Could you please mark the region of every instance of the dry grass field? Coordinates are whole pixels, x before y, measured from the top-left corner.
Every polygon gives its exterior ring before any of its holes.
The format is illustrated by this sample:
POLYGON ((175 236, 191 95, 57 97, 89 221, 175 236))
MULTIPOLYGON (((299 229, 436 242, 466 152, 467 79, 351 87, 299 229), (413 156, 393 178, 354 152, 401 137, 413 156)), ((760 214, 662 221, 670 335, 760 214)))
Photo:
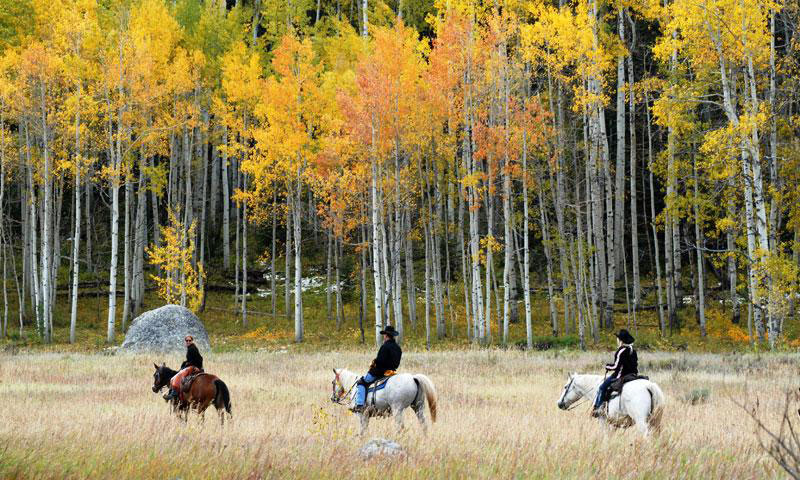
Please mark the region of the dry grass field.
MULTIPOLYGON (((589 417, 586 406, 565 413, 555 405, 569 371, 593 372, 611 354, 556 352, 532 353, 478 349, 431 353, 406 351, 402 370, 427 373, 437 386, 440 402, 439 420, 425 437, 410 411, 406 412, 406 431, 397 434, 392 420, 373 419, 365 439, 356 438, 356 418, 342 407, 329 403, 331 367, 363 368, 372 357, 367 350, 323 353, 252 352, 208 354, 206 368, 224 379, 232 391, 233 421, 220 428, 211 408, 204 424, 194 414, 186 425, 171 416, 161 397, 151 393, 153 362, 163 359, 141 356, 38 353, 0 356, 0 478, 580 478, 781 478, 785 476, 759 446, 751 418, 731 400, 759 402, 761 415, 775 425, 787 390, 797 387, 798 356, 640 353, 642 370, 662 386, 668 400, 662 432, 643 441, 634 430, 609 432, 589 417), (357 449, 370 437, 393 438, 406 448, 407 456, 400 460, 360 460, 357 449)), ((164 359, 174 366, 179 357, 164 359)))

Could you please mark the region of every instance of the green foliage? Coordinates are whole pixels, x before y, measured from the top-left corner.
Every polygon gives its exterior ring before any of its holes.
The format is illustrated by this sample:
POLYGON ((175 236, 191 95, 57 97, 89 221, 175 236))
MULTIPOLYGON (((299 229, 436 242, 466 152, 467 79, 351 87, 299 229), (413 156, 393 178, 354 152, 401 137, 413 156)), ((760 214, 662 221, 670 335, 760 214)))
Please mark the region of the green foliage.
POLYGON ((0 54, 4 52, 8 47, 17 47, 25 36, 33 32, 35 18, 31 13, 33 10, 32 0, 2 0, 0 3, 0 54))

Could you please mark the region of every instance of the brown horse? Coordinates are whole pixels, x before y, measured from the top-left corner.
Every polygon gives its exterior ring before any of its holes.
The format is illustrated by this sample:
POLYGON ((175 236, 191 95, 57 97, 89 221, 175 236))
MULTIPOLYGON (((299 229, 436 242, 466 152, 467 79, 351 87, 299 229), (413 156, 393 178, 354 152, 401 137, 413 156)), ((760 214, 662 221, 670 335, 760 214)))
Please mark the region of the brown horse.
MULTIPOLYGON (((204 411, 213 403, 220 417, 220 422, 224 424, 225 412, 232 418, 231 409, 230 394, 225 383, 215 375, 200 373, 190 382, 185 382, 181 387, 182 391, 179 399, 172 400, 173 411, 179 414, 183 413, 184 420, 188 419, 188 411, 193 407, 204 420, 204 411)), ((165 365, 159 366, 154 364, 155 370, 152 390, 157 393, 164 387, 169 385, 171 379, 178 373, 165 365)))

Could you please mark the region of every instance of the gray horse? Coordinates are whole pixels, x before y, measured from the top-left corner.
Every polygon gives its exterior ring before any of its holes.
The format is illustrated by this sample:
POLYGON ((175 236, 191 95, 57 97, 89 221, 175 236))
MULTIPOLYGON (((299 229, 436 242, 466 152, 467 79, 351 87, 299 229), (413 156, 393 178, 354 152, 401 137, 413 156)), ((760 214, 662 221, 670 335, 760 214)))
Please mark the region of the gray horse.
MULTIPOLYGON (((658 385, 648 380, 640 379, 627 383, 620 396, 611 399, 608 403, 608 409, 605 418, 607 424, 614 427, 625 428, 635 425, 640 432, 646 437, 652 429, 658 432, 666 400, 663 393, 658 385)), ((561 410, 570 410, 582 397, 587 401, 591 401, 595 398, 598 388, 605 378, 599 375, 577 374, 573 373, 569 376, 557 405, 561 410)))
MULTIPOLYGON (((437 410, 437 395, 434 385, 427 376, 420 374, 409 374, 405 373, 391 376, 387 381, 385 387, 377 391, 374 405, 370 405, 361 413, 356 413, 360 417, 361 435, 366 431, 370 417, 377 416, 393 416, 400 431, 404 427, 402 415, 406 408, 411 407, 415 412, 424 430, 427 431, 427 425, 424 414, 424 408, 426 400, 428 404, 432 421, 436 422, 437 410)), ((354 403, 356 391, 355 386, 360 376, 355 373, 345 369, 333 369, 334 377, 332 384, 331 402, 350 406, 354 403)), ((372 399, 371 391, 367 398, 372 399)))

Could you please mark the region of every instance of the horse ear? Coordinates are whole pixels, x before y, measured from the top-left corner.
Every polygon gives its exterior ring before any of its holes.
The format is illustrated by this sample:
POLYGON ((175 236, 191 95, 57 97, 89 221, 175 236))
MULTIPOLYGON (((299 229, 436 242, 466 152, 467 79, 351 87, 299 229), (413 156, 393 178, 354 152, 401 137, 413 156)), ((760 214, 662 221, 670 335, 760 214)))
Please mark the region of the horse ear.
POLYGON ((339 374, 339 372, 335 369, 337 368, 333 368, 333 371, 336 377, 338 378, 339 374))
POLYGON ((156 364, 155 363, 153 364, 156 370, 158 370, 160 367, 156 364))

